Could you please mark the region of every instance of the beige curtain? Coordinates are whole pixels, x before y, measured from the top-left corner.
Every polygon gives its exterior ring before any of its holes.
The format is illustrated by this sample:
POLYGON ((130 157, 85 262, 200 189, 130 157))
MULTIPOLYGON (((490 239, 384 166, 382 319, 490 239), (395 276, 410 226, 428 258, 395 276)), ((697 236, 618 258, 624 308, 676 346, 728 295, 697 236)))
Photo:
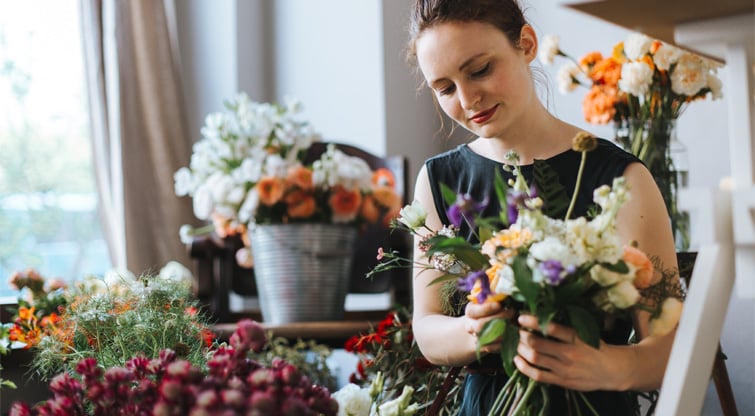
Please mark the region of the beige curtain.
POLYGON ((81 0, 82 23, 92 123, 94 158, 103 226, 114 267, 125 268, 137 274, 155 272, 172 259, 189 266, 189 259, 177 232, 182 224, 195 222, 189 199, 176 197, 173 191, 173 174, 179 167, 188 164, 191 152, 191 141, 187 128, 172 22, 172 0, 81 0))

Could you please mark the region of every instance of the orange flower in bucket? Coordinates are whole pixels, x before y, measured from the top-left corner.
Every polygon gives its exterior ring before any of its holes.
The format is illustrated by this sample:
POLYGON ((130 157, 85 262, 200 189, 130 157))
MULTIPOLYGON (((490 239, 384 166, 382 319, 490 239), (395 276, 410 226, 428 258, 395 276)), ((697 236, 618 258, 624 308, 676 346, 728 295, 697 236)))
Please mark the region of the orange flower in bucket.
POLYGON ((290 168, 288 172, 287 181, 296 187, 300 188, 303 191, 311 191, 314 189, 313 176, 312 170, 303 166, 295 166, 290 168))
POLYGON ((316 210, 316 202, 312 194, 301 190, 294 190, 285 197, 285 201, 287 206, 287 214, 292 218, 307 218, 313 215, 316 210))
POLYGON ((338 186, 333 191, 328 201, 328 203, 332 210, 332 217, 334 222, 348 222, 355 218, 362 202, 362 196, 360 190, 350 190, 340 186, 338 186))
POLYGON ((274 177, 264 177, 257 183, 256 188, 259 196, 259 200, 263 205, 271 206, 279 202, 284 195, 285 188, 285 184, 282 179, 274 177))

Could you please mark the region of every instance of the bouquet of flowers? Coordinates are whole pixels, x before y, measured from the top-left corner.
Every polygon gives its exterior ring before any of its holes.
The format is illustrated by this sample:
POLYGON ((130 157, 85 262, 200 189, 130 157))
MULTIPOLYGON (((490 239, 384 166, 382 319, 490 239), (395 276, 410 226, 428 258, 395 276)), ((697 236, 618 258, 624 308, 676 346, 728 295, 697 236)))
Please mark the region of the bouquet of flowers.
MULTIPOLYGON (((433 282, 456 281, 459 288, 468 293, 468 300, 475 303, 502 302, 506 306, 537 317, 543 336, 548 336, 546 329, 550 321, 571 326, 585 343, 598 349, 601 329, 609 318, 628 314, 634 307, 652 312, 651 333, 665 334, 674 328, 681 313, 680 293, 674 279, 654 265, 642 251, 619 238, 615 224, 617 211, 631 197, 623 178, 616 178, 611 187, 603 186, 594 191, 595 211, 588 217, 571 218, 577 190, 569 201, 555 198, 545 201, 536 194, 540 191, 552 196, 566 193, 553 188, 553 181, 545 185, 536 176, 534 186, 527 184, 516 163, 519 157, 512 153, 506 156, 515 166, 513 183, 507 184, 501 176, 497 177, 496 190, 503 209, 496 218, 478 218, 474 212, 474 203, 444 187, 444 196, 451 206, 447 217, 455 222, 437 230, 426 229, 424 210, 417 202, 403 209, 396 225, 424 238, 421 247, 428 260, 418 266, 442 271, 443 275, 433 282), (480 244, 471 244, 454 233, 462 221, 469 221, 478 232, 480 244), (563 218, 553 218, 549 213, 565 211, 563 218)), ((519 340, 519 328, 514 320, 495 319, 488 322, 479 335, 479 347, 495 342, 501 342, 500 356, 509 381, 501 391, 490 415, 538 414, 548 402, 549 389, 518 371, 513 362, 519 340)), ((579 134, 572 147, 583 154, 577 178, 578 189, 588 151, 595 148, 597 139, 587 134, 579 134)), ((582 401, 591 410, 589 403, 581 392, 567 391, 568 406, 579 414, 582 401)), ((382 267, 406 265, 408 260, 398 258, 392 253, 384 253, 382 267)), ((536 161, 535 170, 541 172, 540 179, 549 177, 547 163, 536 161)))
MULTIPOLYGON (((355 354, 359 358, 356 371, 350 377, 350 383, 356 386, 349 388, 356 392, 358 386, 363 392, 368 391, 372 392, 376 403, 381 397, 392 401, 407 392, 406 388, 411 388, 410 394, 411 402, 417 403, 415 407, 418 414, 424 414, 446 381, 450 368, 432 365, 423 356, 413 337, 411 319, 411 314, 405 309, 401 308, 390 312, 371 332, 354 336, 346 341, 344 347, 345 351, 355 354), (380 397, 374 395, 374 387, 381 384, 380 397)), ((458 402, 454 400, 446 400, 435 415, 454 415, 458 409, 458 402)), ((452 380, 454 384, 448 388, 448 399, 457 398, 456 394, 461 384, 461 378, 456 377, 452 380)), ((360 412, 353 415, 368 415, 360 412)), ((387 415, 382 410, 380 415, 387 415)))
MULTIPOLYGON (((250 224, 268 224, 302 222, 329 223, 388 222, 398 212, 401 202, 394 190, 395 180, 390 170, 382 169, 373 172, 363 159, 347 155, 331 145, 321 158, 310 165, 304 163, 309 147, 321 137, 309 124, 297 117, 302 108, 298 102, 290 101, 283 105, 253 102, 246 94, 240 93, 226 103, 227 111, 209 114, 201 131, 202 139, 195 144, 189 167, 183 167, 174 174, 175 192, 178 196, 192 196, 195 216, 202 220, 211 220, 213 229, 221 238, 230 235, 240 234, 246 243, 237 257, 242 265, 251 266, 246 231, 250 224)), ((189 242, 191 237, 199 232, 185 225, 181 231, 182 241, 189 242)))

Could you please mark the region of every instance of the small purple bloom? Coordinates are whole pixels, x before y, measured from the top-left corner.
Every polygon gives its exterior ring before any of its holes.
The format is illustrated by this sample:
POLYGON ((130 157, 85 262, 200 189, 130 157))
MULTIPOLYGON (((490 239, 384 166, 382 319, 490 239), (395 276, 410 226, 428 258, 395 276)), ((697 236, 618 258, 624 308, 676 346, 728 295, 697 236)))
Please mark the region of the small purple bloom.
POLYGON ((555 286, 561 283, 561 281, 565 278, 566 274, 561 272, 564 272, 564 268, 560 261, 556 260, 545 260, 540 265, 540 270, 545 277, 545 281, 551 286, 555 286))
POLYGON ((474 217, 486 208, 488 204, 487 200, 480 203, 475 203, 468 194, 463 195, 458 195, 456 200, 453 205, 448 208, 447 213, 450 223, 459 228, 463 222, 467 222, 471 228, 475 228, 474 217))
POLYGON ((474 288, 476 281, 480 282, 481 291, 477 296, 478 303, 484 303, 485 301, 491 293, 490 284, 488 277, 484 270, 480 270, 469 273, 466 277, 459 279, 458 286, 460 290, 470 292, 474 288))

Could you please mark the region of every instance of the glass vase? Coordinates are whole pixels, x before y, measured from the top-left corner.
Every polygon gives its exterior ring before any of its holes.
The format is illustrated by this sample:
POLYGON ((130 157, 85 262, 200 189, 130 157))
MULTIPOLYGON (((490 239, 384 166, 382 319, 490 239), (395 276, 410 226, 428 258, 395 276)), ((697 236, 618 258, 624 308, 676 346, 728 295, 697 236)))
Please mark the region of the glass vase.
POLYGON ((688 170, 686 148, 676 137, 676 118, 652 118, 650 119, 628 119, 616 124, 616 140, 623 148, 636 156, 645 163, 659 188, 669 215, 677 251, 685 251, 689 249, 690 242, 689 231, 689 214, 678 209, 678 190, 686 186, 688 170))

